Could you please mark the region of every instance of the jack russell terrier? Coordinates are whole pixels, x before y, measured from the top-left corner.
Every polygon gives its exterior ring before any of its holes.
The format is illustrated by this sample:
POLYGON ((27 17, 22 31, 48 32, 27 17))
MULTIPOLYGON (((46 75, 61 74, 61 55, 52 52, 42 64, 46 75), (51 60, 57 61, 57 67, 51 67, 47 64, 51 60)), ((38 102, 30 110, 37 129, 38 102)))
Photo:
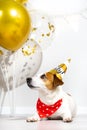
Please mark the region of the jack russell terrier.
POLYGON ((27 122, 32 122, 39 121, 44 118, 51 119, 61 119, 65 122, 71 122, 76 113, 76 105, 74 100, 70 94, 68 94, 62 90, 62 85, 65 83, 62 80, 63 76, 67 69, 68 65, 70 61, 70 59, 68 59, 67 62, 64 63, 59 65, 59 66, 48 72, 39 76, 35 76, 31 78, 27 78, 27 85, 32 89, 38 90, 39 94, 39 97, 36 106, 37 112, 32 116, 27 119, 27 122))

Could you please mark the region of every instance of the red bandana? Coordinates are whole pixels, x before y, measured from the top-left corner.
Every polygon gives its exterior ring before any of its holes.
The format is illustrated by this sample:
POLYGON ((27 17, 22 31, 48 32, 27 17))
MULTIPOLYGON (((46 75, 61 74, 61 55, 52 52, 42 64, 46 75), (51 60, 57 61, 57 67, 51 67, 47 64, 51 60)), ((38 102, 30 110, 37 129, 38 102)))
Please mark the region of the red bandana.
POLYGON ((50 116, 57 111, 60 107, 62 103, 62 99, 58 100, 57 102, 52 105, 47 105, 43 103, 40 99, 38 99, 37 104, 36 108, 37 107, 38 114, 40 117, 41 118, 45 118, 50 116))

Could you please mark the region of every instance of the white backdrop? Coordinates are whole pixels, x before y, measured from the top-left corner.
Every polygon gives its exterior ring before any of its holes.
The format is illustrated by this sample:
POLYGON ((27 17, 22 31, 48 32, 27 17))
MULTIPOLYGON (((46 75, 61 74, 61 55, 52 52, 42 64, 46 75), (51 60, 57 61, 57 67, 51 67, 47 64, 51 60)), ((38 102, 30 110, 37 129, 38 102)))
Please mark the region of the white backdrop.
MULTIPOLYGON (((68 69, 64 77, 64 80, 65 84, 63 85, 63 89, 68 92, 72 94, 76 100, 78 106, 83 107, 87 107, 87 100, 86 102, 87 96, 87 19, 82 18, 84 17, 79 16, 77 22, 71 26, 62 18, 58 17, 54 18, 56 29, 54 41, 52 43, 50 47, 43 51, 43 57, 42 64, 38 72, 39 73, 41 73, 49 70, 53 68, 59 64, 65 61, 66 61, 67 58, 71 58, 72 60, 68 69)), ((25 84, 21 86, 17 88, 16 87, 15 94, 15 106, 19 109, 17 110, 21 113, 28 113, 28 109, 34 107, 36 100, 38 97, 38 92, 32 91, 32 90, 28 88, 26 84, 25 84), (21 112, 20 111, 21 109, 21 112)), ((77 7, 79 7, 79 9, 81 9, 87 5, 86 0, 77 0, 77 7), (79 1, 79 5, 78 3, 79 1), (83 5, 82 3, 83 1, 83 5), (82 8, 81 6, 82 4, 82 8)), ((8 106, 8 95, 7 93, 5 100, 4 106, 8 106)), ((67 9, 69 5, 67 2, 67 9)), ((76 1, 76 0, 74 0, 74 5, 76 1)), ((58 0, 57 0, 58 2, 60 1, 58 0)), ((34 110, 33 108, 32 111, 34 110)), ((49 7, 50 9, 50 6, 49 7)), ((30 114, 30 111, 29 112, 30 114)))

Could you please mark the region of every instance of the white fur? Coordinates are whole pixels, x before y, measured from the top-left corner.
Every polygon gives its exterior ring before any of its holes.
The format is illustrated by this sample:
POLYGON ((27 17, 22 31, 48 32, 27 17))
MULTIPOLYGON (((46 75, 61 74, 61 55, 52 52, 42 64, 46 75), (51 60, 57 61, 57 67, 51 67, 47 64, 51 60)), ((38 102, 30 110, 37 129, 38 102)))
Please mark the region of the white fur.
MULTIPOLYGON (((48 105, 51 105, 58 101, 58 100, 62 98, 63 100, 61 107, 53 114, 48 118, 55 119, 59 118, 57 117, 62 117, 62 118, 64 122, 69 122, 73 120, 71 119, 75 116, 76 112, 76 105, 74 99, 73 100, 72 96, 69 95, 62 90, 62 86, 55 87, 57 88, 53 90, 48 90, 48 89, 44 84, 44 83, 40 78, 39 76, 36 76, 32 78, 32 82, 31 83, 34 87, 34 89, 38 90, 39 94, 39 99, 40 97, 41 101, 48 105)), ((27 120, 28 122, 31 121, 37 121, 41 120, 41 119, 37 113, 37 111, 34 116, 28 118, 27 120)))

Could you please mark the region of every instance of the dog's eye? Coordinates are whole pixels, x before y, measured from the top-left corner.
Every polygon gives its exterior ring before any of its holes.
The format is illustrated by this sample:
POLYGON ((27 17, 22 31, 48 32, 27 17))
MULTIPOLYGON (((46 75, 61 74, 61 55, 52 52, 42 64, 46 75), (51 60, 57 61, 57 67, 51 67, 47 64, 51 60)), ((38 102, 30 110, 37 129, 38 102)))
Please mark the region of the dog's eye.
POLYGON ((45 79, 46 78, 45 74, 44 74, 40 76, 41 79, 45 79))

